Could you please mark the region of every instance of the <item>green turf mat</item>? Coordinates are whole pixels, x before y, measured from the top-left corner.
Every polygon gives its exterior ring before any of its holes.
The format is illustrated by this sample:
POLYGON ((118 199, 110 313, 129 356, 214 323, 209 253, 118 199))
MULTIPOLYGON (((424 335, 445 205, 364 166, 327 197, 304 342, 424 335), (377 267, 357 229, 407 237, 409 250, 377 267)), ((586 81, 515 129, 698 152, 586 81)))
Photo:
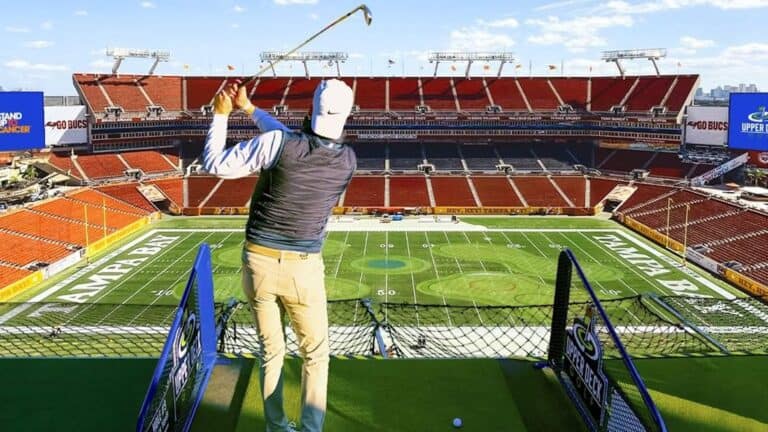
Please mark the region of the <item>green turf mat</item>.
MULTIPOLYGON (((768 356, 735 356, 727 357, 676 359, 636 359, 635 363, 662 415, 670 431, 693 432, 764 432, 768 430, 768 356)), ((622 382, 629 379, 613 361, 606 361, 606 368, 622 382)))
POLYGON ((134 431, 140 407, 147 390, 154 369, 157 363, 155 359, 1 359, 0 367, 0 431, 47 432, 55 431, 104 432, 134 431))
MULTIPOLYGON (((334 360, 331 364, 331 372, 326 430, 336 432, 383 431, 452 431, 452 418, 462 417, 465 431, 494 431, 559 430, 578 431, 581 426, 576 413, 554 379, 533 368, 532 363, 524 361, 470 360, 334 360)), ((237 359, 230 363, 217 366, 192 430, 243 431, 263 430, 264 426, 257 372, 253 360, 237 359)), ((285 392, 286 408, 291 418, 298 417, 299 400, 300 360, 288 359, 285 370, 285 392)))

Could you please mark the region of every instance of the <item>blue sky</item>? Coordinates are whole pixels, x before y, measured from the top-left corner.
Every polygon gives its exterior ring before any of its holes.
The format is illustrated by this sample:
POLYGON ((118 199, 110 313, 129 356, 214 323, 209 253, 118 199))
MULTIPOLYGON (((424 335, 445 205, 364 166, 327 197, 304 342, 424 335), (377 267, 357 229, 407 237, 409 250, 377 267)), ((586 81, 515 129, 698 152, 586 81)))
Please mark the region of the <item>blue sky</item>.
MULTIPOLYGON (((601 50, 667 47, 669 56, 661 62, 662 73, 700 73, 705 90, 721 84, 756 83, 761 90, 768 90, 768 42, 764 30, 768 21, 768 0, 571 0, 529 1, 367 0, 374 16, 373 26, 366 28, 361 18, 355 16, 319 38, 307 49, 345 51, 351 55, 342 72, 352 75, 432 74, 433 68, 426 59, 430 51, 512 51, 522 66, 518 69, 507 66, 506 74, 528 75, 530 66, 534 75, 590 75, 616 74, 615 66, 599 61, 601 50), (557 70, 549 71, 549 64, 557 65, 557 70)), ((24 88, 59 95, 75 94, 71 82, 72 72, 109 72, 112 63, 104 54, 105 47, 156 48, 171 50, 171 62, 159 66, 157 73, 201 75, 249 74, 259 69, 259 52, 289 49, 315 31, 358 4, 361 0, 124 0, 111 2, 83 0, 49 1, 26 0, 5 8, 0 18, 0 34, 4 42, 0 55, 0 86, 9 89, 24 88), (228 64, 236 67, 234 72, 227 71, 228 64)), ((126 59, 120 72, 141 74, 149 69, 149 61, 126 59)), ((646 60, 627 63, 629 73, 648 74, 653 70, 646 60)), ((462 75, 463 66, 442 65, 441 74, 462 75)), ((282 74, 303 74, 301 66, 284 65, 277 71, 282 74)), ((314 65, 311 72, 320 75, 330 74, 330 68, 314 65)), ((496 71, 485 71, 481 63, 472 67, 476 76, 496 71)))

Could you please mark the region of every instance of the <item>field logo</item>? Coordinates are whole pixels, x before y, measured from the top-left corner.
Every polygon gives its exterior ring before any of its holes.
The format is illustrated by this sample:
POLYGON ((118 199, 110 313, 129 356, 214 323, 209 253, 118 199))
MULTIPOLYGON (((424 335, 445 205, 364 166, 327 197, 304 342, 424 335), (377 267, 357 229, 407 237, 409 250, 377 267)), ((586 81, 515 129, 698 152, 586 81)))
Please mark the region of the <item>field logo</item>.
POLYGON ((603 370, 602 360, 603 356, 602 346, 594 328, 594 321, 592 317, 594 310, 592 305, 588 305, 584 318, 575 318, 572 328, 566 330, 567 334, 565 356, 565 370, 572 381, 582 400, 596 424, 602 424, 607 404, 608 380, 603 370))

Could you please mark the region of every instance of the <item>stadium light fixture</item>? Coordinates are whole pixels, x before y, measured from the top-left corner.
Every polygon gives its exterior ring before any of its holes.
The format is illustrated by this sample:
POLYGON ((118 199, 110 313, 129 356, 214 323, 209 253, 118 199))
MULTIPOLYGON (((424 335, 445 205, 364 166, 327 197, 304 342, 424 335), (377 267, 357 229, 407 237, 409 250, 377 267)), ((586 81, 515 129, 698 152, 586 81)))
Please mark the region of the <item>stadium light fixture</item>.
POLYGON ((504 64, 514 62, 515 59, 513 53, 509 52, 431 52, 428 59, 430 63, 435 63, 434 77, 437 77, 438 68, 440 62, 467 62, 467 66, 465 72, 465 78, 471 79, 470 74, 471 64, 476 61, 488 62, 500 62, 497 77, 501 75, 504 64))
POLYGON ((274 76, 277 76, 275 68, 275 64, 280 61, 294 61, 303 63, 306 79, 310 78, 307 62, 311 61, 326 62, 329 66, 336 65, 337 75, 341 77, 340 68, 340 63, 346 62, 349 57, 347 52, 301 52, 289 53, 269 51, 260 53, 260 60, 269 64, 268 68, 271 68, 274 76))
POLYGON ((132 49, 134 48, 107 48, 105 54, 115 60, 112 69, 112 74, 117 74, 120 66, 125 58, 131 58, 154 59, 154 62, 147 75, 152 75, 154 72, 159 62, 168 62, 171 55, 170 51, 166 50, 132 49))
POLYGON ((652 62, 657 76, 659 76, 660 72, 656 61, 667 56, 667 50, 663 48, 653 48, 651 49, 641 49, 621 50, 603 51, 601 59, 607 62, 613 62, 616 64, 622 79, 625 75, 625 70, 621 64, 621 60, 646 59, 652 62))

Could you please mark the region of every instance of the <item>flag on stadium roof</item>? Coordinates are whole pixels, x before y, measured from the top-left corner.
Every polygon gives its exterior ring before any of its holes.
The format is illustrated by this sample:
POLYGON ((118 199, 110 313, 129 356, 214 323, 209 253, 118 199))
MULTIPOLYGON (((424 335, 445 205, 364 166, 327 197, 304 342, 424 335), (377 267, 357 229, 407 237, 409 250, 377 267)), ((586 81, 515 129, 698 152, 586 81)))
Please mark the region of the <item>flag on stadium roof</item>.
POLYGON ((556 70, 557 68, 557 66, 553 64, 549 64, 551 65, 548 65, 548 69, 551 70, 556 70))
POLYGON ((228 63, 227 68, 229 71, 234 71, 236 69, 235 66, 229 64, 228 63))
POLYGON ((487 71, 490 70, 490 65, 486 63, 483 67, 483 69, 487 71))
POLYGON ((519 63, 515 65, 515 69, 519 69, 522 68, 522 64, 519 63))

